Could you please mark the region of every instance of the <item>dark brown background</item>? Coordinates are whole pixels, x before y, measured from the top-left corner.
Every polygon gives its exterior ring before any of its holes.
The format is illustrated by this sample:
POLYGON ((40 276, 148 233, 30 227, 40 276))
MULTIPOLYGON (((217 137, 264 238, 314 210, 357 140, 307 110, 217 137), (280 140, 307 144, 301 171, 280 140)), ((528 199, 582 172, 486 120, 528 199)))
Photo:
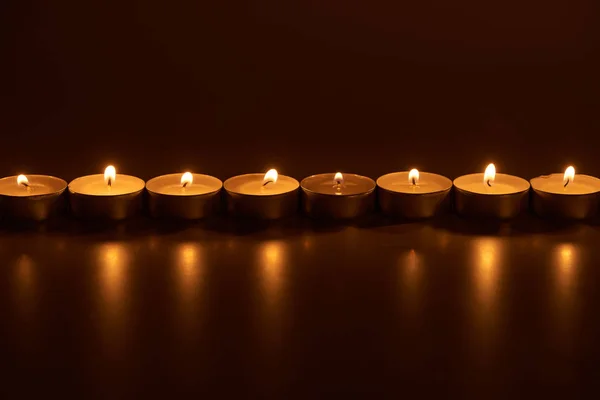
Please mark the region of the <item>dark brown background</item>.
MULTIPOLYGON (((494 160, 499 170, 528 178, 574 165, 578 172, 600 176, 598 121, 600 13, 595 0, 414 1, 174 1, 5 1, 0 4, 1 59, 0 174, 45 173, 69 179, 100 171, 111 162, 122 172, 146 178, 186 169, 227 177, 274 167, 299 179, 313 173, 338 170, 376 176, 413 166, 452 177, 481 170, 494 160)), ((489 398, 524 392, 574 395, 598 375, 598 229, 596 225, 559 226, 529 217, 498 229, 485 229, 450 216, 441 222, 391 225, 382 220, 352 227, 324 228, 301 219, 273 227, 239 226, 230 220, 177 228, 144 220, 100 232, 68 221, 33 232, 2 229, 0 240, 0 356, 7 371, 0 383, 0 393, 71 392, 115 398, 146 394, 182 392, 312 397, 345 393, 386 395, 448 393, 489 398)))
POLYGON ((223 177, 273 166, 298 178, 314 173, 337 170, 354 171, 373 176, 414 166, 454 177, 467 172, 480 171, 489 161, 496 161, 499 170, 529 177, 562 170, 568 162, 576 166, 577 171, 600 175, 598 123, 598 6, 593 0, 555 1, 477 1, 471 0, 414 2, 296 1, 253 0, 245 3, 187 1, 168 4, 159 1, 77 2, 5 2, 2 6, 3 55, 2 118, 3 153, 0 169, 6 175, 22 171, 55 174, 67 179, 101 170, 111 161, 122 171, 144 177, 189 168, 223 177))

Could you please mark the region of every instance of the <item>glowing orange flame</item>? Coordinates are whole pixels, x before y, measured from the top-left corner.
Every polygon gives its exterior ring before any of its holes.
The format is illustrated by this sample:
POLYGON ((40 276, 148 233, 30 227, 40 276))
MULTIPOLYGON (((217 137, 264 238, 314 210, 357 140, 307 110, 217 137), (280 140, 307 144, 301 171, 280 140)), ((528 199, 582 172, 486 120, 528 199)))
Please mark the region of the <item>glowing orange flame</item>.
POLYGON ((112 184, 116 179, 116 170, 114 166, 110 165, 106 167, 104 174, 104 179, 105 183, 109 186, 113 185, 112 184))
POLYGON ((190 172, 186 172, 182 175, 181 179, 181 183, 182 187, 186 187, 192 184, 193 182, 193 176, 190 172))
POLYGON ((413 183, 411 184, 416 185, 419 183, 419 171, 416 169, 411 169, 408 176, 409 183, 413 183))
POLYGON ((563 181, 564 187, 567 187, 568 184, 574 181, 575 175, 575 170, 573 166, 569 166, 565 171, 563 181))
POLYGON ((496 174, 496 170, 495 165, 492 163, 487 166, 487 167, 484 174, 484 178, 483 180, 485 185, 491 186, 494 182, 496 174))
POLYGON ((278 173, 276 169, 270 169, 265 175, 263 181, 263 186, 264 186, 270 183, 276 183, 278 179, 278 173))

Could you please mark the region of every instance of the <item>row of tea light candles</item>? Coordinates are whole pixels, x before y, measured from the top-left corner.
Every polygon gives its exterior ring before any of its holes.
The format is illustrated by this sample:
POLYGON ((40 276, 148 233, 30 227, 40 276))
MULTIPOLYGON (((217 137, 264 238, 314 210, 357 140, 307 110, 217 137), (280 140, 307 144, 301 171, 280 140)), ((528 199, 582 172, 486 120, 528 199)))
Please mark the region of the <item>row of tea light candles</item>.
POLYGON ((337 173, 313 175, 299 182, 272 169, 265 174, 260 173, 235 176, 222 183, 220 179, 207 175, 190 173, 162 175, 145 182, 137 177, 116 173, 114 166, 108 166, 103 174, 80 177, 68 184, 62 179, 44 175, 22 175, 0 179, 0 211, 7 218, 44 220, 57 211, 64 191, 68 188, 72 213, 79 218, 104 218, 118 220, 132 216, 140 210, 142 203, 142 194, 145 188, 149 195, 149 209, 152 216, 191 219, 205 218, 215 212, 220 202, 220 192, 224 187, 228 212, 234 216, 276 219, 296 213, 298 206, 298 192, 301 188, 303 209, 309 216, 317 218, 350 219, 366 214, 374 208, 376 188, 381 209, 386 215, 410 219, 428 218, 447 210, 450 200, 450 191, 454 185, 454 204, 457 212, 464 216, 507 219, 514 217, 528 205, 530 186, 534 210, 538 215, 574 219, 592 218, 598 212, 600 193, 600 178, 579 174, 576 178, 574 168, 570 165, 564 173, 541 176, 528 181, 519 177, 497 173, 494 164, 489 164, 484 173, 470 174, 451 180, 441 175, 415 170, 385 174, 375 181, 365 176, 337 173))

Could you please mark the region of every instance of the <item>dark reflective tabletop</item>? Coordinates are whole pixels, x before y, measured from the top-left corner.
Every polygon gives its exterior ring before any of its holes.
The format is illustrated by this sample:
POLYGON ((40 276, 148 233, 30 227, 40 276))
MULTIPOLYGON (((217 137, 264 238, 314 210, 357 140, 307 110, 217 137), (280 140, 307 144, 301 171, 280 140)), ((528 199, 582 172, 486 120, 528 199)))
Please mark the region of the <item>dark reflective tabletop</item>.
POLYGON ((157 389, 173 393, 252 394, 301 397, 324 393, 392 393, 401 385, 422 394, 453 389, 462 394, 486 395, 484 388, 497 387, 500 394, 520 393, 524 387, 567 388, 594 373, 599 327, 596 317, 600 229, 593 225, 557 225, 528 216, 508 224, 484 226, 449 216, 430 223, 395 223, 376 216, 350 226, 324 225, 298 218, 266 226, 221 219, 186 226, 158 223, 143 218, 113 227, 89 227, 70 220, 28 230, 4 230, 0 237, 0 318, 2 322, 4 361, 12 365, 6 378, 9 388, 68 387, 101 396, 151 394, 157 389), (40 381, 31 387, 16 383, 32 373, 40 381))

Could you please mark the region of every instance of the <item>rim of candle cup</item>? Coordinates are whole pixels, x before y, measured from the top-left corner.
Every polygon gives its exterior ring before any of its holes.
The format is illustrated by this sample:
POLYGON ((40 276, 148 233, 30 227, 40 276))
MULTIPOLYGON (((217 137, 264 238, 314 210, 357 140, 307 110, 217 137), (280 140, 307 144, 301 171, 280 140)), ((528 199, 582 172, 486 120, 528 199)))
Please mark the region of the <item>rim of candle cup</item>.
MULTIPOLYGON (((560 193, 552 192, 537 188, 534 188, 533 183, 534 180, 542 179, 546 177, 550 177, 554 175, 563 176, 565 175, 562 173, 553 173, 555 174, 542 175, 531 179, 530 182, 531 189, 537 192, 551 195, 572 196, 570 197, 585 196, 594 195, 600 193, 600 189, 587 193, 560 193)), ((577 174, 575 178, 580 178, 582 177, 591 179, 596 181, 600 186, 600 178, 584 174, 577 174)))
POLYGON ((442 178, 448 185, 448 187, 443 189, 422 193, 413 193, 409 192, 397 191, 384 187, 379 184, 380 179, 387 177, 387 176, 405 172, 407 173, 410 171, 397 171, 399 172, 394 172, 382 175, 376 180, 377 187, 388 192, 393 193, 409 195, 421 195, 419 196, 438 194, 446 192, 452 189, 453 183, 451 179, 439 174, 427 172, 423 172, 419 171, 419 175, 434 175, 442 178))
POLYGON ((174 173, 168 174, 158 176, 151 179, 146 182, 145 187, 148 192, 155 195, 165 196, 186 197, 194 197, 211 195, 217 193, 223 189, 223 182, 219 179, 210 175, 193 173, 194 178, 197 177, 207 177, 219 182, 220 186, 217 190, 211 191, 199 194, 174 195, 162 193, 152 190, 148 185, 161 178, 170 177, 174 177, 181 178, 182 174, 180 173, 174 173))
MULTIPOLYGON (((67 189, 68 185, 66 181, 60 178, 48 175, 38 174, 27 174, 26 177, 32 181, 39 178, 43 178, 60 184, 60 189, 51 191, 53 192, 42 194, 34 194, 26 196, 22 196, 10 194, 0 193, 0 197, 23 198, 43 197, 59 195, 63 193, 67 189)), ((7 180, 12 180, 16 181, 18 175, 0 178, 0 182, 7 180)))
POLYGON ((305 181, 312 178, 319 176, 326 175, 330 175, 335 176, 336 172, 331 173, 324 173, 311 175, 305 178, 301 181, 300 185, 303 191, 313 194, 317 195, 328 196, 339 198, 350 197, 355 197, 367 195, 375 191, 377 187, 377 183, 372 178, 365 176, 357 174, 349 173, 343 173, 344 177, 352 176, 357 177, 371 181, 373 187, 369 190, 364 192, 351 194, 346 194, 324 193, 315 191, 304 186, 305 181))
POLYGON ((94 194, 78 192, 72 190, 72 184, 78 180, 87 178, 97 176, 104 178, 104 174, 93 174, 79 177, 72 180, 68 185, 69 193, 75 195, 81 196, 100 197, 105 197, 114 198, 126 196, 130 196, 133 194, 137 194, 141 192, 145 189, 145 181, 137 177, 132 175, 122 174, 117 174, 116 177, 123 177, 134 178, 142 183, 142 188, 138 190, 133 191, 120 194, 94 194))
POLYGON ((453 186, 459 191, 475 195, 494 196, 507 196, 524 193, 530 190, 531 186, 530 182, 523 178, 513 175, 501 173, 496 173, 496 180, 501 176, 507 176, 523 181, 528 185, 525 189, 508 193, 480 193, 461 188, 455 183, 462 178, 465 178, 473 176, 483 176, 483 173, 473 173, 471 174, 463 175, 453 180, 453 186))
POLYGON ((279 174, 277 179, 281 179, 283 177, 295 181, 297 185, 294 189, 285 192, 274 194, 268 194, 264 195, 247 193, 243 193, 227 188, 227 184, 231 181, 235 179, 239 179, 243 177, 249 176, 253 176, 264 177, 265 173, 248 173, 246 174, 238 175, 230 177, 223 182, 223 188, 227 193, 234 194, 239 196, 258 197, 267 197, 269 198, 288 195, 293 192, 298 190, 300 186, 299 182, 295 178, 285 175, 279 174))

